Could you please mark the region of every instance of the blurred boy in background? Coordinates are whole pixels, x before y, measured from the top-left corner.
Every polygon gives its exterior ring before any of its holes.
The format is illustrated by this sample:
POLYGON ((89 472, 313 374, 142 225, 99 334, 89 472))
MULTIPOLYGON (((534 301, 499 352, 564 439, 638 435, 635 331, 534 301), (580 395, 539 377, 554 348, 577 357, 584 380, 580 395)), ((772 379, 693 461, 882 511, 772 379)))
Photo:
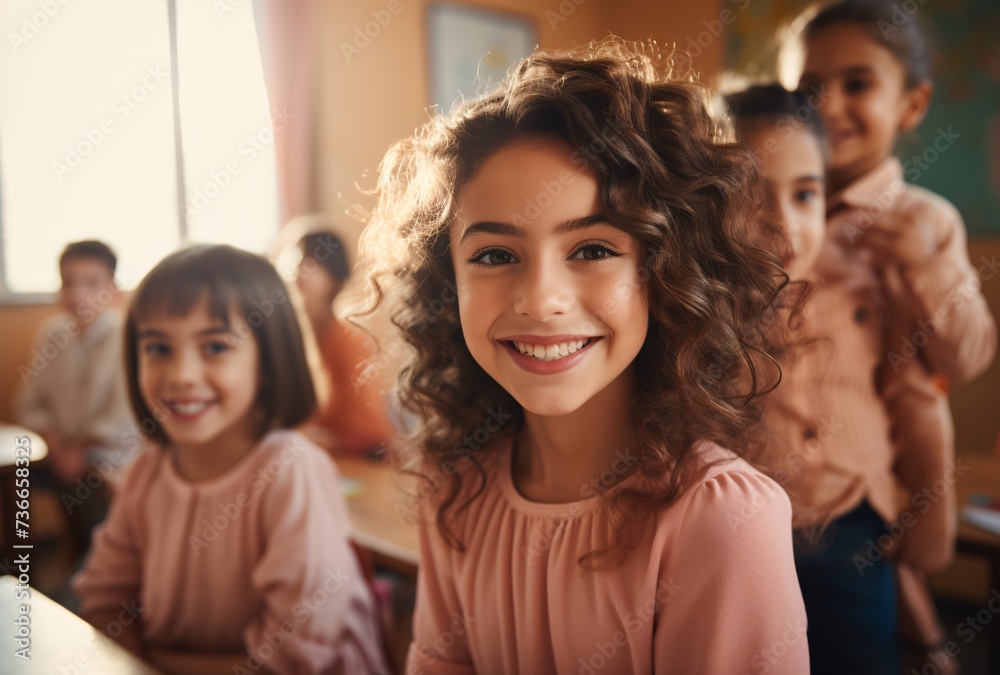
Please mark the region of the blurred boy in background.
POLYGON ((19 423, 41 435, 47 444, 48 455, 33 475, 33 487, 56 492, 67 512, 76 555, 84 553, 89 546, 91 529, 105 517, 108 499, 103 473, 96 489, 86 478, 91 466, 124 446, 130 430, 135 426, 127 398, 121 347, 122 332, 120 319, 113 309, 118 293, 114 279, 117 259, 110 247, 100 241, 88 240, 68 244, 59 260, 61 283, 59 299, 63 311, 43 324, 38 334, 29 366, 21 369, 23 388, 19 402, 19 423), (89 489, 76 490, 82 480, 89 489))

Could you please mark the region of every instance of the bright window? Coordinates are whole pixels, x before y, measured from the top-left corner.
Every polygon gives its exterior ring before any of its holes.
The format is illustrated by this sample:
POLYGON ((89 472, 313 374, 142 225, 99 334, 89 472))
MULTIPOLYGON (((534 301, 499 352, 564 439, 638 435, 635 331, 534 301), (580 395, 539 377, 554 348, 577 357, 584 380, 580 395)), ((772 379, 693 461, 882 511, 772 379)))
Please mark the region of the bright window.
POLYGON ((218 16, 211 1, 177 0, 178 98, 173 95, 169 17, 171 3, 127 0, 6 0, 0 7, 0 33, 7 43, 0 61, 0 238, 0 288, 8 294, 50 292, 58 287, 57 255, 69 241, 96 238, 107 242, 118 252, 120 285, 131 289, 157 261, 186 241, 225 242, 262 253, 277 231, 277 199, 271 127, 251 3, 235 3, 234 10, 218 16), (178 190, 178 157, 183 157, 184 190, 178 190), (178 153, 176 118, 180 120, 181 149, 178 153))

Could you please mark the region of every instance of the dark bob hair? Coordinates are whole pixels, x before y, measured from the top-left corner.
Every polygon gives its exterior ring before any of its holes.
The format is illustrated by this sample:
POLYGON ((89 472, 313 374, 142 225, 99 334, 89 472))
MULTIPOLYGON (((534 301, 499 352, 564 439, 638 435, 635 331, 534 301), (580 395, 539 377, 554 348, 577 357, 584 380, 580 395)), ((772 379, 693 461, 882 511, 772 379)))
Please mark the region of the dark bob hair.
MULTIPOLYGON (((143 280, 134 293, 127 314, 125 329, 125 364, 132 410, 145 431, 145 421, 156 419, 143 400, 138 385, 138 327, 141 322, 155 316, 184 317, 206 298, 210 315, 231 328, 233 315, 239 316, 243 322, 238 330, 246 331, 256 339, 260 354, 257 404, 262 419, 259 436, 273 429, 295 427, 307 420, 316 409, 317 399, 305 351, 301 329, 287 289, 274 268, 263 257, 225 245, 198 245, 178 251, 162 260, 143 280)), ((148 435, 153 440, 165 443, 170 442, 158 423, 148 435)))

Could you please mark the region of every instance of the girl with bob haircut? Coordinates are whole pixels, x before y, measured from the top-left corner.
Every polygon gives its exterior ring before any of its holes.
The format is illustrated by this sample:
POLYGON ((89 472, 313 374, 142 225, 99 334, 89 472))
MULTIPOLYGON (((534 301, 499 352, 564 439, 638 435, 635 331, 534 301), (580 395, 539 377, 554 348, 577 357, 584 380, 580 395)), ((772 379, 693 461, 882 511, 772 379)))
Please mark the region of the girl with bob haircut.
POLYGON ((127 316, 125 333, 126 367, 133 410, 143 429, 152 424, 148 445, 130 467, 82 572, 73 580, 83 615, 101 631, 118 619, 122 607, 140 607, 139 619, 125 626, 116 640, 167 673, 193 673, 267 669, 274 672, 385 673, 375 606, 348 541, 349 522, 336 468, 328 455, 292 428, 308 419, 317 404, 296 312, 278 274, 264 258, 226 246, 197 246, 169 255, 147 275, 135 292, 127 316))
POLYGON ((374 311, 384 307, 412 349, 398 382, 403 406, 418 419, 410 439, 396 451, 403 468, 424 476, 413 507, 422 513, 420 573, 408 672, 443 673, 576 672, 807 672, 805 612, 793 569, 790 502, 779 486, 739 457, 763 399, 780 377, 770 360, 771 302, 787 280, 776 257, 764 251, 758 238, 759 179, 751 153, 731 142, 731 131, 710 113, 704 87, 672 70, 668 59, 610 39, 577 52, 535 54, 523 60, 494 93, 463 103, 390 149, 380 170, 378 202, 363 239, 374 311))
POLYGON ((798 36, 804 57, 797 87, 814 92, 830 143, 826 205, 825 274, 843 285, 867 291, 873 307, 856 317, 875 343, 868 352, 883 357, 878 374, 880 405, 842 380, 832 380, 829 397, 841 400, 838 417, 846 425, 821 452, 839 471, 823 471, 811 498, 829 513, 832 539, 824 549, 797 557, 797 569, 812 629, 809 638, 814 673, 879 673, 899 671, 897 605, 913 610, 920 624, 931 627, 921 636, 936 670, 952 671, 922 574, 947 567, 953 558, 957 524, 954 490, 954 429, 946 392, 949 384, 966 382, 982 374, 995 358, 997 339, 996 325, 980 289, 981 282, 969 259, 962 215, 946 199, 910 182, 920 179, 920 158, 902 162, 894 155, 901 138, 920 128, 932 99, 931 49, 920 25, 920 12, 907 14, 893 0, 835 0, 815 8, 798 36), (949 489, 927 501, 926 487, 940 484, 949 489))

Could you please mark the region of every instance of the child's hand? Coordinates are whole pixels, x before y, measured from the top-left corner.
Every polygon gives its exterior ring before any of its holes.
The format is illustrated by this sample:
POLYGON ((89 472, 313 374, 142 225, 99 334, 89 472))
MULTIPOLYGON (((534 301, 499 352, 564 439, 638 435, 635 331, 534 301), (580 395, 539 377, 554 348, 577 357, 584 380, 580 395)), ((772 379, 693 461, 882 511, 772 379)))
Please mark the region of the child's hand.
POLYGON ((883 215, 868 228, 862 231, 857 242, 873 252, 875 265, 880 268, 891 266, 905 267, 917 263, 930 257, 939 249, 942 235, 934 223, 918 220, 912 214, 905 212, 899 213, 891 213, 883 215))

